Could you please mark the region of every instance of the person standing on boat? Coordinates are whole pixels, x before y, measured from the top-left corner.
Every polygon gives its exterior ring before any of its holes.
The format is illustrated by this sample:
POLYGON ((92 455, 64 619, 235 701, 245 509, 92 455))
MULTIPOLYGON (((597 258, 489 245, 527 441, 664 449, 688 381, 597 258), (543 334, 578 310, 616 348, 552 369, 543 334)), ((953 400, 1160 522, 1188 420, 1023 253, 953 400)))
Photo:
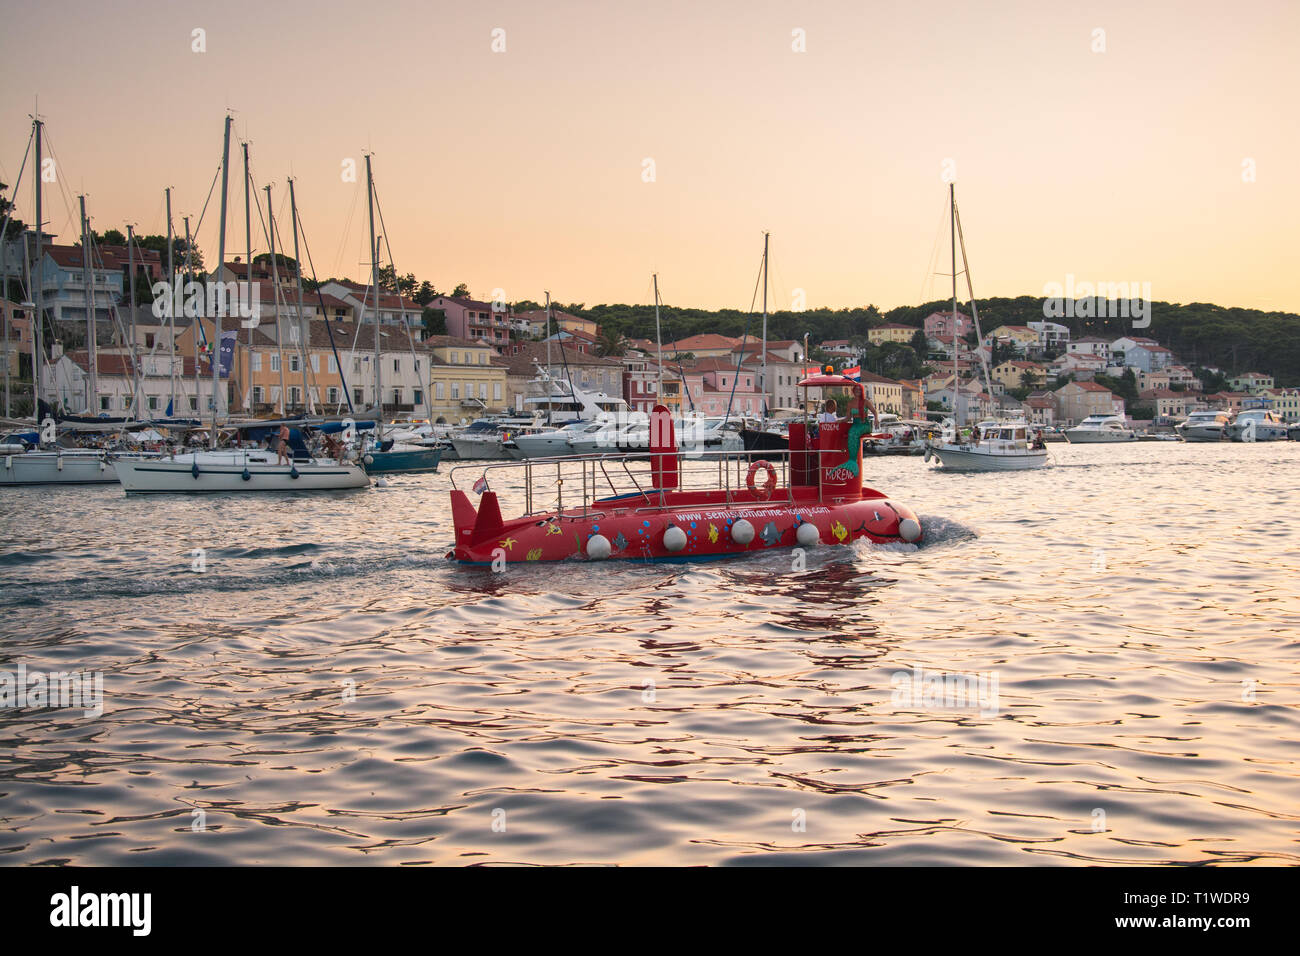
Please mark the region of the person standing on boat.
POLYGON ((277 465, 281 465, 289 463, 289 453, 288 444, 290 437, 290 430, 287 424, 282 424, 279 429, 277 448, 277 465))
POLYGON ((823 411, 818 420, 819 423, 834 423, 840 421, 837 412, 837 404, 835 399, 827 399, 824 404, 823 411))

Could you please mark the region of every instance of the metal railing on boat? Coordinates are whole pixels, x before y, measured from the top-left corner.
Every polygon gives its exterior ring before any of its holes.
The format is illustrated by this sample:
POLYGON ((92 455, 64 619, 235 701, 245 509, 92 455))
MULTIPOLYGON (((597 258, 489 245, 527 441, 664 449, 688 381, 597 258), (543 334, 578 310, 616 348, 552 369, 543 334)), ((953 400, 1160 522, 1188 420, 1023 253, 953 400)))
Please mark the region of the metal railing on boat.
MULTIPOLYGON (((666 507, 668 490, 653 487, 650 452, 628 453, 603 453, 527 459, 504 462, 465 462, 451 467, 449 474, 452 489, 457 489, 457 473, 471 474, 470 484, 482 476, 492 488, 492 476, 501 477, 504 493, 519 492, 508 484, 508 479, 523 472, 524 517, 556 511, 585 517, 603 515, 614 508, 650 511, 666 507), (565 490, 577 485, 579 489, 566 507, 565 490)), ((760 451, 735 451, 678 452, 678 486, 671 492, 722 491, 721 507, 794 504, 789 450, 760 451), (768 461, 777 475, 777 482, 769 498, 757 500, 748 492, 747 476, 750 466, 757 461, 768 461)), ((842 449, 812 449, 804 453, 830 457, 837 463, 846 456, 842 449)), ((823 501, 821 482, 817 481, 817 501, 823 501)), ((815 468, 820 480, 823 469, 815 468)))

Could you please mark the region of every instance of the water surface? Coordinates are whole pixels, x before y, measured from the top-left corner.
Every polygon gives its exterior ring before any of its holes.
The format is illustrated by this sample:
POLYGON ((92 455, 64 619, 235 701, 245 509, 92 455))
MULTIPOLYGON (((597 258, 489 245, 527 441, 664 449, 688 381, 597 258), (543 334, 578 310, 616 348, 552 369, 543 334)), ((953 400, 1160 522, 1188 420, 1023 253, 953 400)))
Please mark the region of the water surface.
POLYGON ((503 574, 451 565, 447 474, 389 478, 389 487, 329 495, 125 497, 119 488, 0 489, 0 669, 102 671, 105 713, 88 719, 80 709, 0 709, 0 861, 12 864, 816 863, 1005 865, 1300 862, 1300 607, 1294 570, 1300 565, 1300 444, 1143 445, 1051 447, 1053 466, 1038 473, 947 475, 915 459, 868 460, 868 482, 918 510, 928 534, 922 546, 817 547, 795 571, 789 550, 706 564, 513 565, 503 574), (942 675, 997 676, 995 711, 896 699, 901 676, 916 667, 942 675))

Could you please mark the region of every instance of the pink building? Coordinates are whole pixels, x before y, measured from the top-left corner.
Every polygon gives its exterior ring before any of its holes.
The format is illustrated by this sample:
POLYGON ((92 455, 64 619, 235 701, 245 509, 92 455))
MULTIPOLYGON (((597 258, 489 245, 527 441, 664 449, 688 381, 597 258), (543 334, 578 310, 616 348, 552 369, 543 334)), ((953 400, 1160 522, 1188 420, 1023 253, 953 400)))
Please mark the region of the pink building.
POLYGON ((962 312, 935 312, 925 318, 924 323, 924 330, 927 338, 934 338, 940 336, 946 336, 950 337, 955 333, 960 338, 972 331, 974 327, 971 318, 962 312))
POLYGON ((485 342, 493 346, 499 356, 508 354, 511 340, 510 334, 512 317, 508 311, 494 311, 493 304, 476 300, 446 296, 437 296, 428 307, 444 311, 446 319, 446 331, 449 335, 477 342, 485 342))

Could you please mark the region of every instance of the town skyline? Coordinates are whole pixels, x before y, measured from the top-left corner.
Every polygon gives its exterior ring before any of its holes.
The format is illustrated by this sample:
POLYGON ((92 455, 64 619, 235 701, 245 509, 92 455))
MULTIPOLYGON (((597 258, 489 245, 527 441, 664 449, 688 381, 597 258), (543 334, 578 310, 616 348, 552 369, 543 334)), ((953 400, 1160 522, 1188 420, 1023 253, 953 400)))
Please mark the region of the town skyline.
MULTIPOLYGON (((1300 132, 1286 123, 1288 48, 1300 15, 1283 3, 1256 3, 1227 14, 1204 2, 1181 7, 1177 18, 1100 3, 1075 14, 1013 3, 984 17, 949 4, 930 17, 906 10, 861 11, 843 3, 795 13, 725 4, 703 12, 681 5, 609 16, 582 3, 563 3, 542 12, 509 2, 481 12, 400 6, 376 12, 371 32, 392 52, 371 65, 351 56, 345 7, 325 2, 306 20, 300 7, 174 5, 150 14, 151 28, 127 30, 113 12, 87 4, 59 26, 78 62, 40 71, 40 44, 15 45, 17 36, 49 35, 56 13, 38 8, 15 10, 0 49, 15 78, 0 93, 0 173, 21 218, 31 219, 30 171, 13 191, 38 95, 58 178, 46 187, 46 227, 62 244, 78 242, 75 196, 85 192, 93 227, 164 233, 163 189, 173 185, 173 218, 198 217, 219 161, 222 117, 233 107, 237 139, 249 139, 257 202, 270 181, 279 227, 288 223, 286 175, 296 176, 299 207, 318 278, 366 276, 363 147, 371 150, 397 272, 431 280, 444 293, 463 281, 476 299, 541 300, 544 290, 569 303, 649 303, 654 271, 665 303, 748 310, 757 279, 764 231, 772 232, 771 311, 877 305, 881 310, 945 298, 948 284, 947 180, 955 178, 977 297, 1036 295, 1068 281, 1149 285, 1153 299, 1293 312, 1286 284, 1287 237, 1300 197, 1279 171, 1300 146, 1300 132), (105 110, 87 95, 92 86, 113 93, 105 110)), ((241 159, 233 149, 226 259, 245 255, 241 159)), ((210 262, 216 260, 215 212, 211 208, 196 241, 210 262)), ((268 250, 254 211, 254 254, 268 250)))

